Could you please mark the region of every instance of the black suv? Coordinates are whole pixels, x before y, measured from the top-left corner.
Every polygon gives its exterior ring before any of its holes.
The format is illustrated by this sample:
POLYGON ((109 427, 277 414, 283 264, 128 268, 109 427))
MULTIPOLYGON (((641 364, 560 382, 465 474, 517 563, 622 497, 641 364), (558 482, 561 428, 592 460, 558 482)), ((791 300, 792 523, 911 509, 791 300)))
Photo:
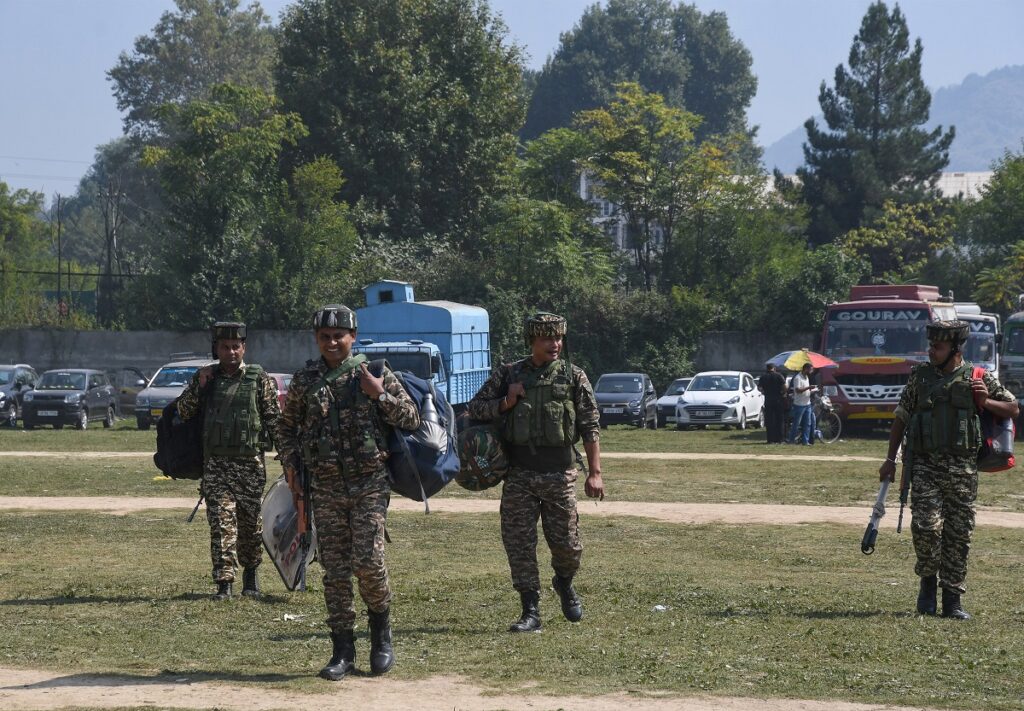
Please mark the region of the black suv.
POLYGON ((0 365, 0 424, 6 424, 12 427, 16 426, 18 419, 23 408, 23 398, 25 394, 33 389, 39 377, 31 366, 24 364, 15 364, 13 365, 0 365))
POLYGON ((117 394, 108 377, 103 371, 87 369, 60 369, 45 372, 39 379, 34 390, 25 394, 22 415, 24 429, 29 430, 40 425, 51 425, 57 430, 68 424, 82 430, 86 429, 90 420, 102 420, 104 427, 113 427, 117 403, 117 394))
POLYGON ((657 410, 657 396, 649 376, 642 373, 609 373, 600 376, 594 388, 598 406, 600 410, 600 424, 603 428, 610 424, 631 424, 638 427, 656 429, 658 423, 657 410))

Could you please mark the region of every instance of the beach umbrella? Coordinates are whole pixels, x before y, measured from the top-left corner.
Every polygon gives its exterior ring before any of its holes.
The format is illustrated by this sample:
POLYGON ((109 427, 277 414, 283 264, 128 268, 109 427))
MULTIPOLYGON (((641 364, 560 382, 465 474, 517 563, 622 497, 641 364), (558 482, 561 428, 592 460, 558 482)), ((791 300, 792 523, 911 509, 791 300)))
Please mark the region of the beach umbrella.
POLYGON ((829 358, 816 352, 805 349, 785 351, 776 355, 766 362, 793 371, 799 371, 805 363, 810 363, 814 369, 831 368, 839 367, 837 363, 829 358))

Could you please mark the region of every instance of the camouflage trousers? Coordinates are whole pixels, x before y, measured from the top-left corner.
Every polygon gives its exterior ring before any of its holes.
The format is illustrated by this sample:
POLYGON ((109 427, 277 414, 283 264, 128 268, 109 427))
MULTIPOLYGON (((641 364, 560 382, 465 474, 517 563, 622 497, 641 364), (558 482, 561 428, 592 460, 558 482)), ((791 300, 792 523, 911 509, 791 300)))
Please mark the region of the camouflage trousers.
POLYGON ((575 488, 578 472, 575 468, 566 471, 540 472, 513 467, 504 481, 500 509, 502 541, 508 558, 513 586, 519 592, 540 591, 540 583, 537 558, 537 520, 541 519, 544 535, 552 555, 551 563, 555 572, 561 577, 572 577, 578 571, 582 554, 582 547, 579 536, 575 488))
POLYGON ((390 490, 384 473, 355 481, 343 476, 336 467, 319 467, 314 474, 312 490, 313 509, 317 532, 319 561, 324 570, 323 580, 325 600, 328 613, 327 624, 334 631, 353 629, 355 621, 352 575, 357 577, 360 595, 371 612, 383 612, 390 607, 391 594, 384 550, 386 517, 390 498, 390 490))
POLYGON ((246 457, 232 457, 210 456, 205 461, 200 490, 206 501, 206 512, 211 534, 211 554, 214 582, 232 582, 235 577, 235 570, 240 564, 245 567, 258 567, 262 559, 262 524, 261 513, 262 497, 266 482, 266 473, 262 456, 246 457))
POLYGON ((966 593, 965 581, 971 537, 975 523, 975 500, 977 495, 978 479, 976 466, 972 460, 957 456, 933 454, 914 461, 911 504, 913 541, 917 558, 915 573, 920 576, 938 574, 941 586, 959 594, 966 593))

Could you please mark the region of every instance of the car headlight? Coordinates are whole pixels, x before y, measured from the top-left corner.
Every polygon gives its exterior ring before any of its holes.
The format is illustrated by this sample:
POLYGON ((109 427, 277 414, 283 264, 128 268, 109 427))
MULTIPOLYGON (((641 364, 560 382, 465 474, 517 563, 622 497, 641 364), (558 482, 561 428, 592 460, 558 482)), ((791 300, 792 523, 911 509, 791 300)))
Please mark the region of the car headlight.
POLYGON ((31 402, 34 398, 34 394, 31 392, 27 392, 23 397, 23 401, 27 402, 31 402))
POLYGON ((64 403, 71 404, 75 404, 80 402, 82 396, 81 393, 73 393, 65 396, 64 403))
POLYGON ((724 403, 727 405, 732 405, 736 404, 740 402, 740 398, 738 395, 731 398, 724 403))
POLYGON ((636 408, 639 407, 641 401, 637 400, 633 400, 635 401, 631 401, 627 404, 632 408, 636 408))
POLYGON ((687 402, 684 396, 679 396, 677 400, 677 404, 680 405, 685 405, 687 402))
POLYGON ((149 397, 140 395, 136 399, 136 407, 148 408, 150 403, 149 397))

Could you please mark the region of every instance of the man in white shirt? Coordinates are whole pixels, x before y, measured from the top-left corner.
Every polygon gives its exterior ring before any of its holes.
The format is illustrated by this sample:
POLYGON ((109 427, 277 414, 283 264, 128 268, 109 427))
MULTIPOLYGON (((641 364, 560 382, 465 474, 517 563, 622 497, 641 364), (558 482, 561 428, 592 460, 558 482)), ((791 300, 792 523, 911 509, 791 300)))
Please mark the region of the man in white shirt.
POLYGON ((788 441, 795 444, 810 445, 812 433, 811 394, 816 388, 810 384, 810 377, 813 371, 811 363, 805 363, 799 373, 793 377, 791 385, 793 389, 792 423, 788 441), (797 441, 798 431, 801 439, 797 441))

